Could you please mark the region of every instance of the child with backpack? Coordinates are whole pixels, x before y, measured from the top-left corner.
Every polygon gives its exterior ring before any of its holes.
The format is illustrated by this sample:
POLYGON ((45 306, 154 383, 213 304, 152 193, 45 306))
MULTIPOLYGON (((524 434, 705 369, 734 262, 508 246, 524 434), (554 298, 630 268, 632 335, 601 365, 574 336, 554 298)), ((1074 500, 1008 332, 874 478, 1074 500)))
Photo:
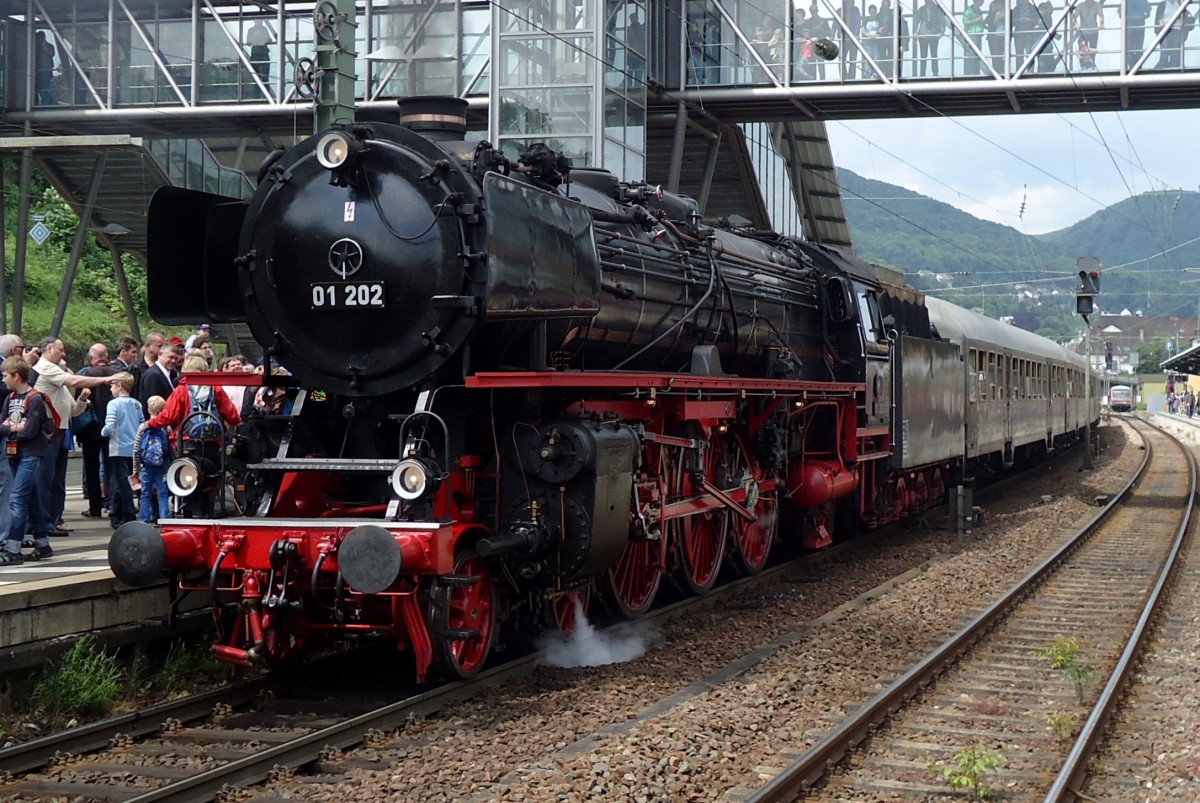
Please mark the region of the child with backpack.
MULTIPOLYGON (((155 524, 169 517, 169 497, 166 479, 167 470, 172 458, 170 444, 170 428, 153 429, 144 423, 139 428, 135 439, 134 462, 134 473, 138 480, 140 495, 140 521, 155 524)), ((148 409, 152 417, 159 414, 165 406, 165 398, 155 395, 148 398, 148 409)))
POLYGON ((172 427, 176 433, 179 457, 193 457, 203 474, 196 492, 176 498, 184 516, 211 516, 215 514, 216 489, 222 487, 221 470, 223 465, 222 444, 224 428, 236 426, 242 422, 239 413, 220 385, 192 384, 188 375, 208 371, 207 359, 202 352, 194 351, 188 355, 183 364, 184 376, 169 397, 162 412, 152 416, 148 422, 148 428, 172 427))
POLYGON ((100 436, 109 438, 109 511, 111 526, 115 529, 126 522, 135 520, 138 515, 134 506, 133 488, 131 483, 135 440, 139 429, 145 421, 140 403, 130 395, 133 387, 133 377, 127 373, 114 376, 111 384, 113 400, 108 404, 105 423, 100 436))

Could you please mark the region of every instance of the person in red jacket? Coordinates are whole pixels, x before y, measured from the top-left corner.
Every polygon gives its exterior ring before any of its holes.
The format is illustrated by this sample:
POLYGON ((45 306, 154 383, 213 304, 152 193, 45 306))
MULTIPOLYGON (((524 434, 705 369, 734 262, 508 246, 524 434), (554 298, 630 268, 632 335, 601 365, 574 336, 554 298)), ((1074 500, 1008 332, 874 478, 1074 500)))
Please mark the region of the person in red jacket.
POLYGON ((190 385, 185 374, 206 371, 209 363, 203 353, 196 351, 188 355, 183 364, 184 375, 167 400, 162 411, 147 421, 147 427, 158 429, 169 427, 178 439, 175 454, 192 460, 190 465, 185 464, 178 471, 168 471, 168 484, 180 499, 187 515, 211 516, 214 512, 215 491, 221 487, 221 451, 225 427, 234 427, 241 423, 240 414, 221 386, 190 385))

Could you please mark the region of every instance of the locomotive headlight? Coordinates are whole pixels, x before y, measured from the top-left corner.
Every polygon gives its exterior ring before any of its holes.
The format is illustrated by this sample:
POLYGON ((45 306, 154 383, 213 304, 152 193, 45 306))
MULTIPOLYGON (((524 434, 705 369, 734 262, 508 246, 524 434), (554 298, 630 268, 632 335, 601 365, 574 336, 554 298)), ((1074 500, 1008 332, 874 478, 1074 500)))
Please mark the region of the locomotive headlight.
POLYGON ((316 157, 321 166, 331 171, 341 169, 346 166, 355 150, 354 141, 350 135, 343 131, 335 130, 327 133, 318 141, 316 149, 316 157))
POLYGON ((181 498, 186 498, 197 492, 203 479, 203 473, 199 462, 189 456, 174 460, 170 465, 166 474, 166 481, 169 491, 174 495, 181 498))
POLYGON ((439 469, 433 462, 422 458, 406 458, 395 467, 391 476, 391 487, 398 497, 406 501, 414 501, 436 490, 441 480, 439 469))

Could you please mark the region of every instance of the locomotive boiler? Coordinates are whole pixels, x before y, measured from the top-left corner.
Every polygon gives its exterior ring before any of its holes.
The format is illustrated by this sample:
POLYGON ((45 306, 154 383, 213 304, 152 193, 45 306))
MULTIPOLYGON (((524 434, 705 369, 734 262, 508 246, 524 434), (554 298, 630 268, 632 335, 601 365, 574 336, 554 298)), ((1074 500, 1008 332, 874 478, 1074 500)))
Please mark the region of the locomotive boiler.
MULTIPOLYGON (((181 189, 162 189, 150 204, 150 313, 164 323, 246 324, 266 356, 289 373, 262 379, 290 398, 286 408, 257 413, 226 437, 215 479, 226 517, 170 519, 158 530, 132 522, 113 535, 109 562, 121 580, 145 584, 168 570, 178 587, 212 595, 218 656, 234 664, 284 665, 322 637, 383 631, 414 656, 419 678, 433 667, 462 678, 480 670, 498 642, 571 626, 576 612, 601 597, 611 611, 631 618, 649 609, 664 579, 704 594, 726 564, 745 574, 761 571, 778 541, 811 548, 938 504, 950 483, 1074 437, 1089 413, 1079 408, 1082 361, 1041 338, 971 324, 980 317, 946 304, 935 312, 900 277, 799 239, 703 220, 693 200, 593 169, 579 169, 543 144, 512 160, 485 142, 467 141, 461 100, 425 99, 402 108, 401 125, 366 123, 322 132, 265 161, 249 202, 181 189), (1008 414, 1042 415, 1030 434, 979 450, 981 430, 1004 426, 993 404, 983 420, 972 417, 999 397, 1028 404, 1008 414)), ((228 375, 188 376, 190 382, 222 384, 228 375)))

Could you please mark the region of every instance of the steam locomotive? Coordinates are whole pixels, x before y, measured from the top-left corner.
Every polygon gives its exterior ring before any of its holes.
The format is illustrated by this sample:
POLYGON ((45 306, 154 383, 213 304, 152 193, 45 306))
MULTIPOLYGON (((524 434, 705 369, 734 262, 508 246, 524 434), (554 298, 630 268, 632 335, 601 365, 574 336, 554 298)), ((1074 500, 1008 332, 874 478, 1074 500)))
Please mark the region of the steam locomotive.
MULTIPOLYGON (((546 146, 534 146, 514 162, 485 142, 467 142, 464 110, 455 99, 426 99, 403 110, 400 124, 364 123, 322 132, 265 161, 250 202, 182 189, 161 189, 149 207, 149 295, 152 316, 165 323, 246 323, 268 358, 287 368, 288 376, 262 378, 289 399, 285 408, 253 415, 226 436, 214 465, 179 459, 169 470, 173 490, 184 496, 214 488, 225 516, 125 524, 110 542, 110 566, 128 584, 146 584, 169 572, 175 588, 212 595, 218 657, 236 665, 285 666, 323 637, 383 632, 412 655, 419 679, 434 669, 455 678, 476 674, 499 643, 550 630, 570 630, 578 613, 602 599, 612 613, 635 618, 650 609, 664 581, 700 595, 712 588, 723 568, 756 574, 782 541, 813 549, 940 504, 950 486, 1073 440, 1099 409, 1084 407, 1084 361, 1052 342, 906 288, 901 276, 791 236, 703 221, 694 200, 593 169, 576 169, 546 146)), ((226 384, 229 374, 188 375, 191 383, 226 384)))

